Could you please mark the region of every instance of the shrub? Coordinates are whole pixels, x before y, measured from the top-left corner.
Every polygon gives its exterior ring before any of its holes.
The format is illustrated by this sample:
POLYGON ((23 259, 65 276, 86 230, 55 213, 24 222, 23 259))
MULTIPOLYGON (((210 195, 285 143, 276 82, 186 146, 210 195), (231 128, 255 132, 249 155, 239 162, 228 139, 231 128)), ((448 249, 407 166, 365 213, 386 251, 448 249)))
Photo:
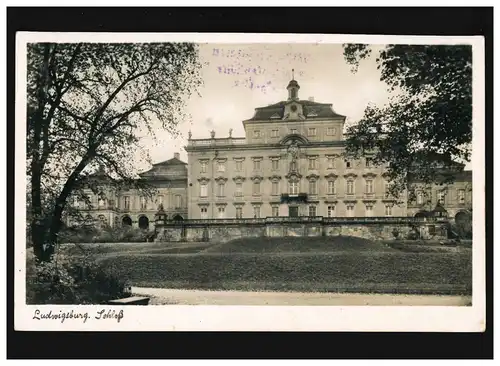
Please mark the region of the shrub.
POLYGON ((58 254, 53 257, 52 261, 39 263, 32 261, 28 266, 30 270, 26 277, 26 298, 28 304, 102 304, 114 299, 130 296, 129 284, 118 273, 117 268, 109 263, 105 266, 97 263, 88 251, 82 256, 71 257, 63 254, 58 254))
POLYGON ((130 242, 147 242, 149 238, 153 237, 155 233, 154 230, 145 230, 124 226, 126 227, 114 227, 116 228, 107 227, 99 229, 97 228, 86 228, 68 229, 62 232, 59 237, 59 243, 107 243, 130 242))
POLYGON ((392 233, 395 239, 398 239, 400 233, 398 229, 397 228, 394 228, 393 232, 392 230, 392 233))

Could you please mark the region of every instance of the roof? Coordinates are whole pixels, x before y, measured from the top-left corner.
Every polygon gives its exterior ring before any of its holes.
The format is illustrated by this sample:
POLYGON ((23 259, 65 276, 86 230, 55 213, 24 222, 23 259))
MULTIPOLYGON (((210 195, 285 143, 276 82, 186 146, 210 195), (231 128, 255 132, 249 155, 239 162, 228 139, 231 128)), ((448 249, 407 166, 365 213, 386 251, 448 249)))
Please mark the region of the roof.
POLYGON ((299 84, 298 83, 296 80, 292 79, 291 81, 290 79, 289 85, 288 83, 287 89, 291 87, 295 87, 300 88, 299 84))
POLYGON ((158 163, 153 164, 152 168, 138 175, 142 177, 155 178, 176 178, 183 179, 186 177, 187 171, 186 166, 188 164, 175 157, 158 163))
POLYGON ((188 164, 179 159, 175 157, 158 163, 152 164, 153 166, 168 165, 186 165, 188 164))
MULTIPOLYGON (((325 118, 345 118, 345 116, 336 113, 332 108, 332 104, 320 103, 307 100, 300 100, 295 102, 302 105, 306 119, 325 118), (312 117, 307 115, 313 112, 312 117)), ((294 101, 280 101, 280 102, 264 107, 255 108, 255 113, 253 117, 247 120, 249 121, 264 120, 283 119, 285 106, 286 105, 294 101)))

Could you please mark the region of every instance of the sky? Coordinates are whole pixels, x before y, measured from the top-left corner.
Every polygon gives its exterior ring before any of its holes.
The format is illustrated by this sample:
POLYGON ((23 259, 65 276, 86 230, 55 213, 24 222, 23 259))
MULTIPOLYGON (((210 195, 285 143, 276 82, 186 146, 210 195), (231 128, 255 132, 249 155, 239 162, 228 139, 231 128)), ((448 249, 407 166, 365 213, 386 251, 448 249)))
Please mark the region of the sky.
MULTIPOLYGON (((156 140, 145 138, 143 144, 148 150, 154 164, 172 158, 175 152, 179 152, 182 160, 187 162, 187 154, 183 149, 187 144, 188 132, 191 131, 193 139, 209 138, 211 129, 216 131, 216 137, 227 137, 231 128, 233 137, 245 137, 242 121, 252 117, 255 109, 287 99, 288 93, 286 87, 293 76, 300 86, 299 95, 300 99, 307 99, 313 97, 316 102, 331 103, 334 111, 347 117, 346 125, 354 123, 362 117, 365 109, 371 103, 381 106, 388 102, 390 95, 386 84, 380 80, 380 72, 375 61, 377 52, 382 46, 372 45, 372 57, 361 61, 357 72, 353 73, 350 65, 344 60, 342 44, 315 44, 293 43, 271 44, 224 44, 207 43, 199 45, 200 61, 202 65, 201 74, 203 82, 198 94, 191 95, 187 103, 187 112, 191 119, 182 122, 179 127, 182 136, 174 139, 167 133, 160 131, 156 132, 156 140)), ((471 169, 468 163, 465 169, 471 169)))
POLYGON ((182 160, 187 161, 187 155, 183 148, 187 144, 188 130, 192 131, 192 138, 209 138, 212 128, 216 133, 216 137, 228 137, 229 129, 233 129, 232 137, 244 137, 242 121, 253 116, 255 108, 264 106, 288 99, 286 87, 292 78, 292 70, 300 86, 299 97, 304 100, 313 97, 316 102, 331 103, 334 111, 347 117, 347 123, 355 122, 361 118, 368 103, 385 104, 389 96, 386 84, 380 81, 380 74, 376 66, 375 57, 362 61, 356 74, 351 72, 351 66, 344 61, 342 44, 200 44, 201 75, 204 83, 197 95, 192 95, 187 104, 190 120, 183 121, 179 127, 182 137, 175 139, 165 133, 157 132, 156 141, 147 139, 143 142, 147 147, 154 163, 170 159, 175 152, 180 152, 182 160))

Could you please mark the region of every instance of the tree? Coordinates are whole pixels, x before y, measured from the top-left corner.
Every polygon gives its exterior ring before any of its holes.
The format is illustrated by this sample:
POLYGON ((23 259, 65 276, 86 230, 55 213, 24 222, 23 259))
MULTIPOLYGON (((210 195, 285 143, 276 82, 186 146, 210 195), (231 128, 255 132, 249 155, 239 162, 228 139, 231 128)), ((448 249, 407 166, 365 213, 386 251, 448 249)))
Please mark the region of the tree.
MULTIPOLYGON (((452 181, 454 172, 461 167, 453 161, 470 161, 472 134, 472 49, 467 45, 388 45, 378 50, 377 66, 381 73, 380 79, 387 84, 391 95, 389 103, 384 106, 368 105, 360 121, 347 129, 346 148, 346 155, 357 157, 369 151, 374 154, 374 162, 387 166, 387 174, 394 183, 392 187, 396 192, 405 189, 409 174, 413 179, 426 183, 444 183, 452 181)), ((356 72, 362 60, 371 57, 375 49, 369 45, 359 44, 344 44, 344 56, 347 63, 353 66, 352 72, 356 72)))
POLYGON ((141 134, 154 134, 155 129, 162 128, 176 136, 178 123, 185 117, 183 107, 187 97, 200 86, 198 51, 195 44, 179 43, 113 44, 95 43, 55 44, 37 43, 28 45, 27 114, 27 173, 29 177, 31 232, 35 255, 41 261, 50 260, 62 222, 61 218, 67 207, 69 196, 82 194, 84 186, 92 186, 91 173, 102 165, 108 178, 130 185, 137 184, 134 165, 134 157, 139 151, 147 161, 148 155, 140 146, 141 134))

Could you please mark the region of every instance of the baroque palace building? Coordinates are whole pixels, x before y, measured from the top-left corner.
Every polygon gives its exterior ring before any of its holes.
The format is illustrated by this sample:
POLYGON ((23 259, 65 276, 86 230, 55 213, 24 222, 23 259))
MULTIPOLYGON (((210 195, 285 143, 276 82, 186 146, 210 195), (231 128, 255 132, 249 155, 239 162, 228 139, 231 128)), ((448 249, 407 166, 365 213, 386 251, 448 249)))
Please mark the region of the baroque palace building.
POLYGON ((300 85, 292 79, 287 86, 288 99, 256 110, 253 117, 243 122, 246 137, 233 137, 231 129, 228 137, 216 138, 214 130, 208 139, 192 139, 190 132, 187 147, 188 163, 181 161, 179 153, 175 153, 173 158, 153 165, 152 169, 139 175, 140 179, 157 189, 156 197, 144 198, 139 191, 133 189, 116 191, 105 185, 99 195, 87 192, 92 206, 84 208, 77 199, 74 204, 86 212, 87 218, 110 226, 129 225, 145 229, 154 227, 154 220, 161 204, 165 220, 205 219, 258 218, 279 216, 368 217, 428 216, 439 207, 440 215, 453 219, 470 219, 472 210, 472 172, 463 170, 464 165, 458 164, 459 170, 454 182, 445 186, 424 184, 417 181, 409 183, 413 193, 411 198, 405 193, 396 199, 388 193, 389 182, 384 178, 384 167, 373 165, 370 155, 356 161, 345 160, 342 156, 344 149, 344 125, 346 117, 335 112, 330 104, 316 102, 311 98, 304 100, 299 98, 300 85))
POLYGON ((139 190, 122 188, 114 189, 112 185, 105 183, 108 179, 102 168, 93 176, 101 180, 100 191, 96 193, 89 189, 85 192, 90 202, 90 206, 80 199, 74 198, 73 205, 85 214, 88 221, 114 227, 123 225, 137 227, 144 229, 150 229, 154 228, 156 214, 161 204, 167 219, 172 220, 184 220, 188 217, 187 196, 187 164, 180 159, 180 153, 174 153, 174 157, 165 161, 154 164, 151 169, 140 174, 140 179, 155 189, 155 194, 151 197, 143 196, 139 190))
POLYGON ((192 139, 190 134, 186 150, 188 154, 188 215, 190 219, 239 218, 256 218, 274 216, 379 217, 424 215, 434 209, 438 203, 448 211, 445 215, 453 217, 460 211, 470 212, 472 199, 471 172, 462 172, 455 183, 444 189, 438 186, 421 188, 416 181, 416 198, 409 201, 404 197, 395 198, 388 193, 389 182, 384 178, 384 168, 373 164, 369 156, 356 161, 345 160, 342 156, 344 145, 344 125, 346 117, 335 112, 330 104, 316 102, 311 98, 304 100, 299 98, 300 86, 296 80, 291 80, 287 86, 288 96, 287 100, 256 109, 253 117, 243 122, 246 137, 232 137, 231 130, 228 137, 216 138, 214 130, 209 139, 192 139))

